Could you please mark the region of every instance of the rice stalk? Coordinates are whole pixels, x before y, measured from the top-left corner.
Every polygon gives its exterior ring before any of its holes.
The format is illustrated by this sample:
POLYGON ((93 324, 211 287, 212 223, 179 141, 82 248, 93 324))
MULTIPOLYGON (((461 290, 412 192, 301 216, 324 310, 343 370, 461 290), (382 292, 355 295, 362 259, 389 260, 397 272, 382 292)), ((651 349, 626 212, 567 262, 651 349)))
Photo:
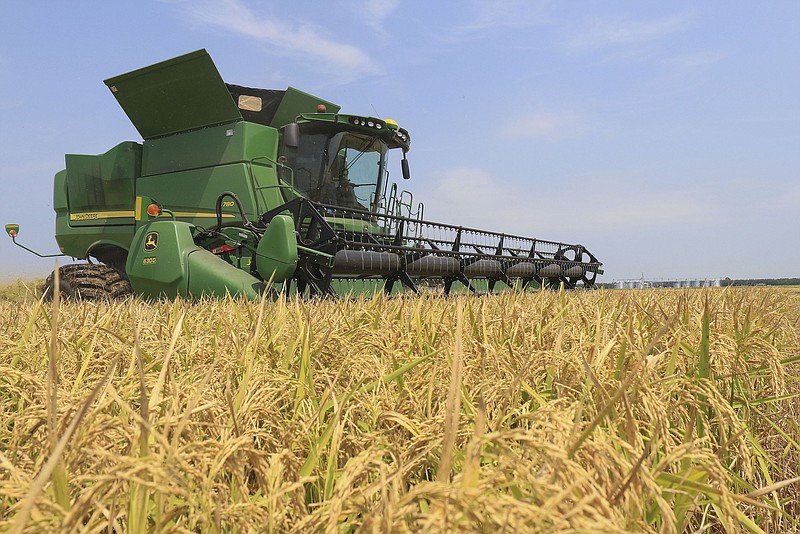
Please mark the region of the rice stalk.
POLYGON ((234 299, 90 304, 61 301, 57 324, 55 374, 52 369, 53 316, 37 302, 0 302, 0 312, 14 323, 0 328, 0 529, 31 532, 64 530, 121 531, 138 528, 160 531, 437 531, 658 532, 742 530, 773 532, 800 531, 800 448, 798 436, 800 374, 800 293, 766 288, 732 289, 509 293, 480 297, 359 298, 297 302, 283 297, 251 304, 234 299), (52 466, 61 461, 68 475, 66 508, 57 501, 52 466), (52 413, 56 413, 58 445, 69 435, 67 443, 52 454, 52 413), (49 376, 57 376, 55 404, 49 376))

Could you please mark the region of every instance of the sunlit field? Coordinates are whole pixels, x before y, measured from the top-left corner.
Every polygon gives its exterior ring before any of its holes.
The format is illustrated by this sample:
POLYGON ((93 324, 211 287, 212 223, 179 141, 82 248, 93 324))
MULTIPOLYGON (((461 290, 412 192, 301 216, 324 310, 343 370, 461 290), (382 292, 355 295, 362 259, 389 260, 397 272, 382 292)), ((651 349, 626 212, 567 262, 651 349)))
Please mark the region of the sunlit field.
POLYGON ((194 302, 41 303, 21 291, 0 293, 0 531, 179 532, 576 532, 800 531, 800 290, 760 288, 547 292, 485 296, 266 301, 259 303, 217 300, 194 302))

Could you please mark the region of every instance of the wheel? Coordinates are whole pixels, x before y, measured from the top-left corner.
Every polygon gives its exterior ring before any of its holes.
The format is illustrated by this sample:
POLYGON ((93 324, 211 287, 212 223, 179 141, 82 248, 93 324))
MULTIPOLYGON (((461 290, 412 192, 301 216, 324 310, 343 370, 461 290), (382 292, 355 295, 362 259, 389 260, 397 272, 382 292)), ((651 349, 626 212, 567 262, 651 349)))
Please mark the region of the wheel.
MULTIPOLYGON (((109 266, 101 264, 71 264, 59 268, 59 286, 62 297, 70 299, 98 301, 98 300, 121 299, 133 295, 133 291, 129 281, 120 271, 109 266)), ((53 297, 55 272, 51 274, 46 280, 42 289, 45 300, 50 301, 53 297)))

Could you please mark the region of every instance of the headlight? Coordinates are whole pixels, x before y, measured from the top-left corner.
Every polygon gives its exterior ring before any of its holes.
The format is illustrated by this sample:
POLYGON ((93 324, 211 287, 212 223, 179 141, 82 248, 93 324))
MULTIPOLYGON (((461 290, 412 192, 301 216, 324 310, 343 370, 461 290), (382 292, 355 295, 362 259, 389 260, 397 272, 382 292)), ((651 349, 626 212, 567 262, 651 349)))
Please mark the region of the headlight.
MULTIPOLYGON (((364 118, 353 117, 349 120, 352 124, 357 126, 373 128, 377 130, 380 130, 384 128, 384 123, 379 121, 362 119, 364 118)), ((387 125, 390 124, 391 119, 387 120, 387 125)))

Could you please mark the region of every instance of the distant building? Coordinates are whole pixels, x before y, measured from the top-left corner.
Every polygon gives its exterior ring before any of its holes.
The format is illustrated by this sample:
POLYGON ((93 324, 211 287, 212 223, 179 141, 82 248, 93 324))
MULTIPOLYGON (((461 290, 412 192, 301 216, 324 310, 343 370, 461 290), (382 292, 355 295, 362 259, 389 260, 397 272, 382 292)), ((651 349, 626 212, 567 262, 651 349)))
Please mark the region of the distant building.
POLYGON ((675 279, 647 280, 643 279, 613 280, 613 289, 632 289, 655 288, 690 288, 713 287, 720 287, 721 283, 719 278, 691 279, 675 279))

